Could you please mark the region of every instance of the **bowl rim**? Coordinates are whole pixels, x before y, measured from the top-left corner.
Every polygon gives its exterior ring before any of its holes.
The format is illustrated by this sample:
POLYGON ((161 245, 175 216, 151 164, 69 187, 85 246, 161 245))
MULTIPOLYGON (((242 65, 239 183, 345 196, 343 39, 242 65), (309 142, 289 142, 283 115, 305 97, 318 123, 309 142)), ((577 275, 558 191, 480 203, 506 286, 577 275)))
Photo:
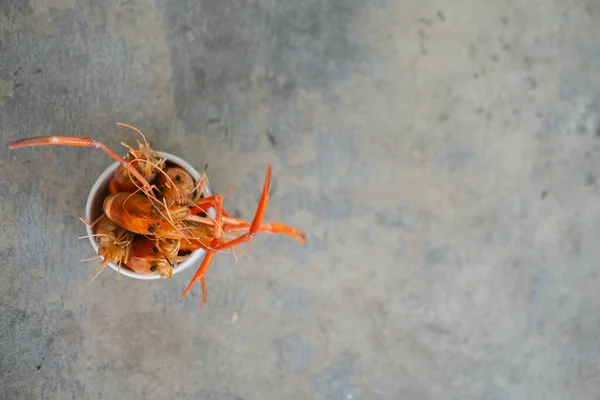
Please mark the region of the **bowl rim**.
MULTIPOLYGON (((91 223, 95 219, 92 215, 92 211, 97 198, 105 189, 112 174, 120 164, 119 162, 114 162, 101 173, 94 183, 89 193, 86 204, 85 213, 86 222, 91 223)), ((170 162, 186 170, 192 176, 195 181, 199 180, 201 176, 199 172, 190 164, 178 156, 162 151, 155 151, 160 155, 170 162)), ((187 269, 193 265, 199 266, 203 259, 206 253, 203 249, 199 249, 191 253, 189 258, 175 266, 173 270, 173 276, 187 269)), ((126 267, 119 267, 113 263, 109 263, 108 266, 121 275, 140 280, 154 280, 163 278, 159 275, 140 274, 130 270, 126 267)), ((92 235, 94 234, 90 226, 86 225, 86 229, 89 240, 97 255, 98 253, 98 246, 92 235)), ((213 207, 207 211, 213 218, 216 217, 216 211, 213 207)))

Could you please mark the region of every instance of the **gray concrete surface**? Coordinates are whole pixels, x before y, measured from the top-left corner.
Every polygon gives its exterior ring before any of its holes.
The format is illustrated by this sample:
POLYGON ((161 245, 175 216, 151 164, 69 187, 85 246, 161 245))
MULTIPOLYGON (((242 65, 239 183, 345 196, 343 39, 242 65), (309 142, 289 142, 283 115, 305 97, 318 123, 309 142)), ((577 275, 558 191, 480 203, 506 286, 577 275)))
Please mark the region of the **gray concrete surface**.
POLYGON ((600 154, 600 3, 594 0, 376 1, 345 0, 251 1, 84 0, 28 1, 4 0, 0 2, 0 394, 1 399, 597 399, 600 394, 600 206, 598 201, 600 154), (178 299, 193 270, 170 281, 138 282, 107 270, 90 286, 95 264, 78 261, 93 254, 81 223, 87 194, 97 175, 112 161, 91 149, 41 148, 8 152, 7 144, 16 138, 60 132, 94 136, 121 152, 120 141, 132 142, 136 135, 115 125, 116 120, 135 125, 147 135, 156 148, 180 155, 200 169, 208 162, 214 191, 223 193, 236 183, 225 204, 250 219, 257 201, 267 161, 274 163, 274 191, 266 216, 306 229, 310 237, 305 247, 281 237, 256 237, 250 258, 217 257, 208 275, 209 303, 199 310, 199 288, 184 300, 178 299))

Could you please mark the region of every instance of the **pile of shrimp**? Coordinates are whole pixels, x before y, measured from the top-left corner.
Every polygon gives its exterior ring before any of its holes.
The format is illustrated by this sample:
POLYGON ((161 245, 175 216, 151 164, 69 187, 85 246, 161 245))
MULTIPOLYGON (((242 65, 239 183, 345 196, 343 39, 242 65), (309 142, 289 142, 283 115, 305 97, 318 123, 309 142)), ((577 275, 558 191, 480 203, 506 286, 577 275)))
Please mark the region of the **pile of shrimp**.
POLYGON ((52 145, 90 147, 97 148, 120 163, 111 177, 108 186, 108 194, 103 201, 102 214, 94 221, 82 221, 93 229, 93 236, 98 246, 98 255, 87 260, 101 258, 102 262, 97 269, 96 277, 109 263, 142 274, 154 274, 170 280, 176 266, 188 258, 193 251, 202 249, 206 252, 201 264, 181 296, 182 299, 197 282, 201 283, 202 291, 201 307, 205 304, 207 296, 205 275, 216 253, 235 249, 238 245, 250 241, 258 232, 289 235, 302 244, 307 237, 302 230, 280 223, 263 223, 263 219, 269 198, 272 165, 268 165, 260 199, 252 221, 235 218, 223 206, 223 194, 212 195, 208 189, 207 168, 197 181, 184 169, 170 162, 151 148, 141 131, 130 125, 117 122, 117 125, 132 129, 141 136, 142 141, 137 141, 137 148, 121 143, 128 151, 124 159, 99 141, 88 137, 66 136, 41 136, 17 140, 9 145, 10 150, 24 147, 52 145), (215 210, 215 218, 209 215, 208 210, 215 210))

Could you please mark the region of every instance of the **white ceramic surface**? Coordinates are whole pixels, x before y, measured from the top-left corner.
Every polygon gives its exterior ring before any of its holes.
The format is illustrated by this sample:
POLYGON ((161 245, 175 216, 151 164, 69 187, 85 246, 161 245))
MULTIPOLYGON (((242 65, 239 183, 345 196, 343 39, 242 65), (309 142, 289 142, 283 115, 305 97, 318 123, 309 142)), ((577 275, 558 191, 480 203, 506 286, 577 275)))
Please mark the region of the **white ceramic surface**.
MULTIPOLYGON (((120 164, 116 161, 102 173, 94 184, 89 194, 86 206, 85 215, 86 221, 91 223, 101 215, 102 211, 103 202, 108 193, 108 183, 113 173, 120 164)), ((191 254, 189 258, 175 266, 173 272, 173 276, 192 266, 199 267, 205 254, 205 250, 199 249, 191 254)), ((200 177, 200 173, 184 160, 174 155, 164 152, 157 152, 171 162, 187 170, 196 182, 200 177)), ((120 274, 136 279, 145 280, 161 279, 160 275, 149 275, 136 273, 123 266, 120 270, 120 274)), ((93 237, 93 232, 91 228, 87 227, 87 232, 90 237, 90 241, 97 255, 99 247, 93 237)), ((107 264, 115 271, 119 271, 118 266, 112 263, 107 264)), ((216 217, 216 211, 212 208, 208 210, 209 215, 216 217)))

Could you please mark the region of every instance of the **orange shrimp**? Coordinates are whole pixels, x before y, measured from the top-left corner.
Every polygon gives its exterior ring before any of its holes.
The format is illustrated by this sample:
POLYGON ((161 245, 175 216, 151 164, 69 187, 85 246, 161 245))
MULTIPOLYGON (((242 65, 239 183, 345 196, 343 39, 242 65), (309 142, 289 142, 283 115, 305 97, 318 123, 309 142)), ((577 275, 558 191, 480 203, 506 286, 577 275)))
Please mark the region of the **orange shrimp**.
MULTIPOLYGON (((143 139, 143 144, 138 141, 138 150, 134 149, 124 142, 120 143, 129 150, 126 159, 144 178, 146 181, 151 182, 156 178, 157 170, 161 170, 165 164, 165 159, 156 152, 152 150, 141 131, 130 125, 122 123, 117 124, 131 129, 138 133, 143 139)), ((125 192, 135 192, 141 183, 135 176, 131 177, 129 170, 119 165, 109 183, 109 189, 110 193, 125 192)))
POLYGON ((161 174, 158 179, 158 189, 163 197, 166 199, 168 204, 183 204, 187 201, 194 200, 194 192, 196 192, 196 186, 194 180, 190 174, 182 168, 178 167, 169 167, 164 170, 164 174, 161 174))
POLYGON ((131 248, 126 264, 132 271, 142 274, 158 274, 164 278, 170 279, 172 277, 174 265, 184 257, 178 257, 179 247, 179 241, 175 240, 155 240, 143 237, 138 237, 133 242, 131 248))
POLYGON ((103 214, 91 227, 95 227, 95 234, 93 235, 98 246, 98 255, 86 260, 91 260, 99 258, 103 259, 102 263, 97 268, 98 273, 94 278, 110 263, 116 264, 120 268, 123 263, 125 263, 128 258, 134 236, 134 234, 124 229, 117 225, 103 214))
POLYGON ((203 224, 185 224, 186 218, 191 215, 189 208, 176 206, 169 208, 160 203, 156 203, 145 195, 134 193, 116 193, 106 197, 103 204, 104 213, 116 224, 127 230, 138 234, 168 239, 196 239, 202 237, 211 236, 212 228, 203 224))

